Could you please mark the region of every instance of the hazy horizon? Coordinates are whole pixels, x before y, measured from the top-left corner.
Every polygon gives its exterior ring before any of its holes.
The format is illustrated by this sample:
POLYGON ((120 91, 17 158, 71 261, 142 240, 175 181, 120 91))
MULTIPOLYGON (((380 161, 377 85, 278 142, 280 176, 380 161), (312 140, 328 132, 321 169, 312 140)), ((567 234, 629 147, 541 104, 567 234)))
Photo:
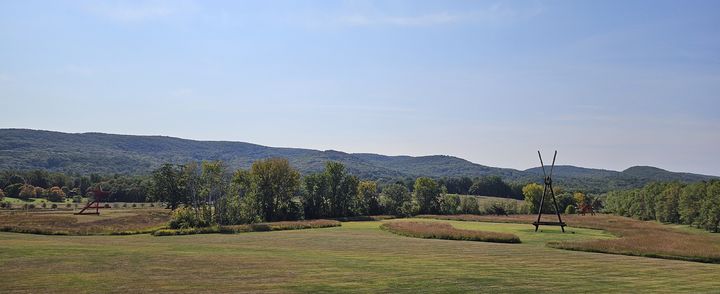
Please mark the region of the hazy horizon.
MULTIPOLYGON (((323 151, 337 151, 350 154, 372 154, 388 156, 410 156, 414 157, 433 156, 452 156, 467 160, 473 163, 492 167, 503 168, 509 168, 521 171, 540 167, 539 160, 536 158, 538 162, 536 165, 518 168, 503 166, 494 166, 485 164, 481 162, 477 162, 450 154, 420 154, 416 155, 404 154, 389 154, 370 152, 348 152, 343 150, 329 149, 316 149, 297 146, 273 146, 238 140, 203 140, 190 138, 171 136, 156 134, 126 134, 88 131, 86 132, 62 132, 60 133, 79 134, 89 134, 94 133, 111 135, 130 136, 155 137, 164 137, 202 142, 221 142, 242 143, 246 143, 275 148, 282 148, 301 149, 323 151)), ((571 163, 562 163, 556 162, 555 166, 572 166, 591 169, 597 169, 621 172, 631 167, 644 166, 649 165, 635 165, 616 170, 589 166, 582 166, 571 163)), ((547 168, 552 163, 552 156, 555 150, 547 150, 547 152, 540 150, 543 154, 543 160, 547 168)), ((38 129, 16 128, 7 128, 10 129, 17 129, 38 131, 59 132, 61 131, 38 129)), ((660 166, 649 166, 663 169, 671 172, 692 173, 694 172, 670 170, 660 166)), ((703 175, 716 176, 720 177, 720 175, 710 174, 701 174, 703 175)))
POLYGON ((637 1, 617 2, 543 1, 431 2, 427 1, 249 2, 159 1, 34 1, 0 2, 0 100, 5 111, 0 116, 0 128, 24 128, 76 133, 87 132, 138 135, 160 135, 197 140, 238 141, 270 146, 391 155, 451 155, 484 165, 523 170, 537 165, 537 149, 547 157, 558 149, 558 164, 622 171, 630 166, 645 165, 680 172, 720 175, 720 114, 720 1, 637 1))

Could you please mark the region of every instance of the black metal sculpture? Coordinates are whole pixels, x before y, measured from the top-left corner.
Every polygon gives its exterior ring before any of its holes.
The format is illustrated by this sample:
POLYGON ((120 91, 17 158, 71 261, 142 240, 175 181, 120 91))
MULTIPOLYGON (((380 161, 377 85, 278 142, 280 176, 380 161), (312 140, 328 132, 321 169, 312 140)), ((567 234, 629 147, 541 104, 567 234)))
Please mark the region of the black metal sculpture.
POLYGON ((539 150, 537 155, 539 156, 544 177, 544 189, 539 208, 538 213, 537 221, 533 223, 536 233, 540 225, 560 226, 563 233, 565 232, 563 228, 567 225, 561 220, 560 212, 554 192, 552 185, 552 175, 554 167, 557 151, 555 151, 549 175, 546 173, 543 161, 539 150), (553 197, 552 198, 557 216, 558 218, 558 222, 545 222, 541 221, 542 212, 545 198, 548 193, 553 197))

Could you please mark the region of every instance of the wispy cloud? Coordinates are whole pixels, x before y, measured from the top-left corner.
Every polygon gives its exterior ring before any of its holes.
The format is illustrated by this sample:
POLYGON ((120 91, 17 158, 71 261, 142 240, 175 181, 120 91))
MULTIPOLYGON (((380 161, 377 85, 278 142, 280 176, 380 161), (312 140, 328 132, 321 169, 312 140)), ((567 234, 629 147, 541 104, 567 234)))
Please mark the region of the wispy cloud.
POLYGON ((110 1, 106 2, 98 1, 87 2, 84 6, 85 10, 94 15, 114 21, 125 22, 139 22, 150 21, 169 18, 170 17, 187 13, 193 10, 196 6, 194 2, 189 0, 152 0, 150 1, 110 1))

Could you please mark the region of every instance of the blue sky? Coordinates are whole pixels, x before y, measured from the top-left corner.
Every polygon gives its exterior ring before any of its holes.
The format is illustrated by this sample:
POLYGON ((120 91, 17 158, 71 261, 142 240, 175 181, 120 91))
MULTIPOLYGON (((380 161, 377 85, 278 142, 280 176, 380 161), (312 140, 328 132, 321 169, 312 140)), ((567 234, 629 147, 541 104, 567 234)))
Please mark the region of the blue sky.
POLYGON ((407 155, 448 154, 482 164, 523 169, 537 165, 536 150, 559 150, 558 163, 621 170, 633 165, 653 165, 672 170, 720 175, 720 1, 178 1, 0 1, 0 127, 44 129, 68 132, 97 132, 175 136, 189 139, 244 141, 263 145, 407 155))

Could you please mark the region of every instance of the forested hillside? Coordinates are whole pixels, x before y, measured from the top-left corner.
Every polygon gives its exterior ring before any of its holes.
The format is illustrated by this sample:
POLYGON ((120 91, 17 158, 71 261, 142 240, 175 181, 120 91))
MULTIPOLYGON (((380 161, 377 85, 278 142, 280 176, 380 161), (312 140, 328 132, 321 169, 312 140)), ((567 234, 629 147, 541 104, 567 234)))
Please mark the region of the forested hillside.
MULTIPOLYGON (((221 160, 231 168, 249 168, 253 162, 260 159, 276 157, 287 158, 291 164, 304 174, 322 171, 327 161, 337 161, 345 165, 348 172, 361 178, 379 180, 392 180, 422 176, 438 178, 499 176, 509 182, 529 182, 542 180, 542 172, 538 167, 523 171, 512 169, 484 166, 456 157, 440 155, 415 157, 409 156, 390 156, 361 153, 353 154, 330 150, 324 151, 295 148, 276 148, 241 142, 213 141, 199 141, 161 136, 141 136, 88 133, 75 134, 47 131, 20 129, 0 129, 0 170, 26 170, 39 169, 81 174, 141 174, 148 173, 165 163, 183 164, 192 161, 221 160)), ((566 166, 557 166, 555 170, 555 182, 568 189, 577 189, 597 193, 617 189, 640 187, 651 181, 680 181, 689 182, 709 179, 713 177, 686 173, 675 173, 652 167, 634 167, 622 172, 566 166)))

